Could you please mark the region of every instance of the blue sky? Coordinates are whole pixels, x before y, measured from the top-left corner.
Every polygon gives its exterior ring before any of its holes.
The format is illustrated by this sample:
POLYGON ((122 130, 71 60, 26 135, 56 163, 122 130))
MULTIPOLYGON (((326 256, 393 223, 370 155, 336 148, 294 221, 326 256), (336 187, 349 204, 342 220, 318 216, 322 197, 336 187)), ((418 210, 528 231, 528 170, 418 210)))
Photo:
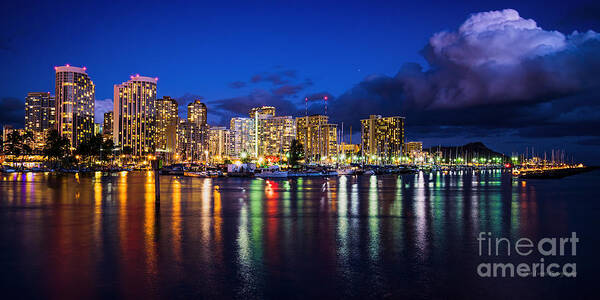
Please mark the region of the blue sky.
MULTIPOLYGON (((89 2, 35 1, 23 3, 1 3, 0 65, 0 96, 4 110, 0 117, 0 123, 19 123, 10 109, 19 106, 6 99, 23 99, 28 91, 54 91, 54 66, 66 64, 85 66, 96 85, 96 98, 101 109, 112 97, 113 85, 128 79, 131 74, 159 77, 158 95, 178 98, 181 106, 195 97, 203 97, 209 107, 209 122, 222 124, 231 116, 242 113, 227 106, 231 103, 270 104, 292 105, 282 111, 289 112, 294 107, 302 110, 303 98, 327 93, 333 99, 346 99, 350 90, 375 76, 394 77, 405 63, 415 62, 427 70, 432 66, 422 53, 434 34, 443 31, 455 31, 472 13, 514 8, 523 18, 535 20, 538 26, 549 31, 557 30, 567 35, 574 31, 599 30, 598 5, 589 2, 462 1, 458 3, 443 1, 419 1, 408 3, 397 1, 362 1, 356 2, 300 1, 205 2, 201 1, 89 2)), ((506 135, 506 130, 488 135, 471 134, 472 123, 465 133, 456 136, 456 141, 484 140, 503 151, 522 151, 522 145, 539 143, 550 146, 552 142, 540 137, 506 135), (506 145, 509 140, 521 143, 516 146, 506 145)), ((600 143, 598 137, 560 137, 562 145, 586 139, 586 145, 575 146, 573 151, 585 153, 600 143)), ((424 134, 420 130, 408 135, 433 143, 452 140, 424 134)), ((331 111, 332 119, 336 118, 336 111, 331 111)), ((400 114, 404 111, 389 111, 400 114)))

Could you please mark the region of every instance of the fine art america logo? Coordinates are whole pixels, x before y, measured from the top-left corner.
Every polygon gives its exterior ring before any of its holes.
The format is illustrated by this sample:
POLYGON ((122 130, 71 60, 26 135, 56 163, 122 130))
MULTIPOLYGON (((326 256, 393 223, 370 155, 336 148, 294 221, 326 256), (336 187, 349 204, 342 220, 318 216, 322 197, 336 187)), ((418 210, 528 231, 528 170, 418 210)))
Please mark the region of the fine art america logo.
POLYGON ((520 238, 514 244, 507 238, 492 237, 490 232, 480 232, 477 239, 479 246, 479 256, 483 258, 487 258, 495 260, 501 257, 526 257, 535 261, 532 263, 520 262, 522 263, 499 262, 482 262, 477 267, 477 271, 478 275, 485 278, 504 277, 568 277, 575 278, 577 274, 576 269, 576 263, 572 261, 560 264, 553 261, 558 257, 570 257, 575 258, 577 251, 577 245, 579 239, 574 231, 570 237, 548 238, 550 237, 543 238, 537 241, 533 241, 528 238, 520 238))

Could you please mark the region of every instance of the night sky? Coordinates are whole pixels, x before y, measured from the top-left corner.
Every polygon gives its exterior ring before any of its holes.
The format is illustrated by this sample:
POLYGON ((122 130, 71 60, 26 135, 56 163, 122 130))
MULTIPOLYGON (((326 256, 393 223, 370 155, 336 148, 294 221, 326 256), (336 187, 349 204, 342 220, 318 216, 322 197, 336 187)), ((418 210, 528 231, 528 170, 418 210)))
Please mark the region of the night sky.
POLYGON ((593 2, 567 1, 540 2, 504 1, 476 1, 459 3, 415 1, 407 5, 399 1, 327 3, 323 1, 232 2, 214 1, 204 3, 171 1, 167 4, 150 1, 119 3, 4 1, 0 6, 0 124, 23 125, 23 100, 28 91, 54 91, 54 66, 68 64, 85 67, 96 85, 96 118, 112 107, 113 85, 126 81, 132 73, 158 78, 158 97, 171 96, 177 98, 184 118, 184 105, 199 96, 208 104, 210 125, 227 125, 230 117, 247 115, 248 108, 261 105, 276 105, 279 114, 304 115, 304 99, 309 97, 311 113, 323 112, 322 96, 329 95, 328 112, 333 122, 344 125, 345 133, 353 125, 355 143, 359 140, 360 119, 372 114, 405 116, 407 140, 422 140, 426 145, 456 145, 480 140, 495 150, 509 154, 534 147, 538 153, 558 147, 588 163, 599 164, 600 134, 600 5, 593 2))

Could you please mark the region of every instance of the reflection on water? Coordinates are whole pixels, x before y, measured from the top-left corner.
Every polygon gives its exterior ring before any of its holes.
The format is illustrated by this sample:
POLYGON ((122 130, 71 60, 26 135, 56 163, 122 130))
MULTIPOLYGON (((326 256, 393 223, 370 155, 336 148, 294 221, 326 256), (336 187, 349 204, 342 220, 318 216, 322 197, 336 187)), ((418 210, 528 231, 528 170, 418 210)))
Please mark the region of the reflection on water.
MULTIPOLYGON (((235 178, 214 178, 161 177, 161 205, 155 205, 155 181, 153 172, 94 173, 59 176, 48 174, 6 174, 0 176, 1 268, 5 290, 25 296, 42 296, 87 298, 98 294, 101 298, 167 296, 264 298, 293 297, 360 296, 379 297, 465 295, 461 286, 477 286, 483 290, 482 295, 500 297, 515 289, 523 289, 532 294, 542 290, 559 295, 570 285, 536 284, 531 286, 519 281, 483 281, 476 276, 475 268, 478 263, 476 235, 483 231, 510 238, 552 236, 572 231, 591 232, 583 224, 598 224, 596 201, 585 200, 596 198, 597 171, 556 181, 517 181, 498 171, 480 173, 428 174, 326 178, 301 178, 290 180, 270 180, 235 178), (583 199, 575 203, 569 199, 583 199)), ((593 245, 598 239, 589 238, 593 245)))

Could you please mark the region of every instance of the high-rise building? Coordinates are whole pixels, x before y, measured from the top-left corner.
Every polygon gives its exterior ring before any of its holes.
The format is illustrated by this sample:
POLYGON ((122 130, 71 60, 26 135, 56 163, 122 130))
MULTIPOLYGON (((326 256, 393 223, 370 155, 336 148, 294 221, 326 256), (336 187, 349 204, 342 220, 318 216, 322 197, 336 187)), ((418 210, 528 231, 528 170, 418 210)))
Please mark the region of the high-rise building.
POLYGON ((207 126, 198 126, 194 123, 186 119, 180 119, 177 130, 177 152, 176 154, 180 160, 190 162, 204 162, 208 160, 208 139, 207 126))
POLYGON ((203 103, 198 99, 197 99, 192 102, 188 104, 187 110, 188 116, 187 115, 188 121, 189 121, 197 125, 198 126, 206 126, 207 124, 207 108, 205 104, 203 103))
POLYGON ((226 159, 232 156, 233 152, 234 144, 232 140, 233 135, 230 130, 224 127, 210 127, 208 131, 209 133, 209 158, 214 162, 222 162, 226 159))
POLYGON ((114 85, 114 123, 113 140, 116 146, 121 148, 130 147, 133 151, 133 155, 138 156, 155 152, 155 142, 156 112, 155 105, 157 89, 157 78, 148 77, 136 75, 131 77, 129 81, 114 85))
POLYGON ((55 67, 56 75, 55 87, 56 121, 56 126, 60 135, 69 139, 72 148, 76 148, 81 143, 91 138, 94 133, 95 88, 94 84, 86 72, 86 68, 75 67, 67 65, 63 66, 55 67))
POLYGON ((156 148, 158 152, 164 153, 167 157, 176 152, 177 142, 177 128, 179 123, 178 110, 178 104, 176 100, 165 95, 164 97, 156 100, 156 110, 157 114, 156 131, 156 148))
POLYGON ((266 115, 275 116, 275 107, 269 106, 264 106, 260 107, 252 108, 249 113, 250 118, 255 118, 256 115, 266 115))
POLYGON ((255 140, 254 133, 255 126, 254 125, 254 119, 250 118, 237 117, 231 119, 230 124, 230 129, 233 136, 233 150, 232 157, 241 157, 243 153, 249 157, 255 157, 254 148, 254 144, 255 140))
POLYGON ((329 124, 328 121, 329 120, 328 116, 322 115, 313 115, 309 116, 301 117, 296 118, 297 130, 297 140, 304 146, 305 157, 307 161, 315 161, 337 155, 338 151, 337 136, 337 124, 329 124))
POLYGON ((56 113, 55 97, 48 92, 30 92, 25 99, 25 130, 33 133, 34 139, 33 150, 42 150, 45 144, 45 139, 48 131, 55 128, 56 113))
POLYGON ((404 118, 399 116, 383 117, 379 115, 372 115, 367 119, 361 120, 361 134, 363 155, 367 156, 368 155, 371 160, 375 159, 384 161, 388 160, 388 161, 395 157, 401 156, 404 148, 404 118))
POLYGON ((259 140, 258 155, 275 156, 281 156, 290 151, 292 140, 296 138, 296 126, 294 118, 291 116, 269 116, 259 119, 259 140))
POLYGON ((264 106, 256 108, 251 108, 249 115, 253 119, 255 138, 254 145, 255 149, 254 152, 256 156, 281 156, 288 152, 291 147, 292 140, 296 138, 296 127, 295 120, 290 116, 275 116, 275 108, 270 106, 264 106))
POLYGON ((103 124, 101 123, 94 123, 94 135, 97 135, 102 133, 103 128, 103 124))
POLYGON ((114 124, 113 119, 114 121, 113 115, 113 111, 110 111, 103 114, 103 135, 105 140, 112 139, 113 139, 113 128, 114 124))

